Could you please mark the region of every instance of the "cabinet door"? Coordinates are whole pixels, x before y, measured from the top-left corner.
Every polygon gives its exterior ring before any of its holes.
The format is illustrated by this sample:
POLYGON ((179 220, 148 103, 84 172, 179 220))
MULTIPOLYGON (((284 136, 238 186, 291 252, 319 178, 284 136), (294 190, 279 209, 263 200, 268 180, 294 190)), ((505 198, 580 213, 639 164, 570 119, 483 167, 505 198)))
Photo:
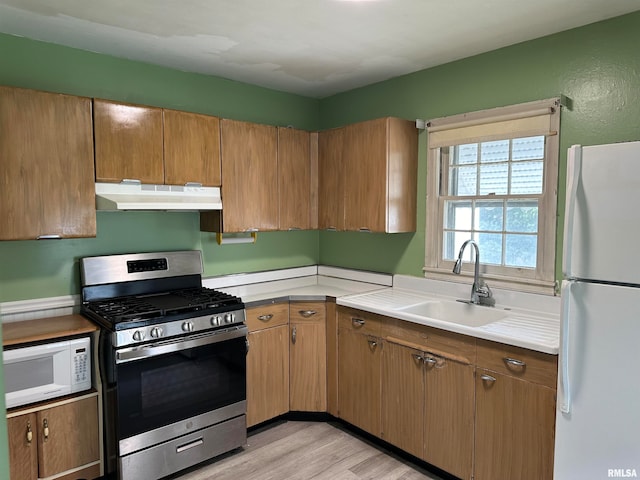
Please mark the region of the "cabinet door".
POLYGON ((164 109, 163 113, 164 127, 164 183, 171 185, 183 185, 187 183, 199 183, 205 186, 221 186, 220 147, 220 132, 219 119, 215 117, 186 112, 164 109))
POLYGON ((94 98, 94 126, 96 181, 105 182, 119 182, 125 179, 139 180, 143 183, 164 184, 162 108, 123 104, 94 98))
POLYGON ((247 426, 252 426, 288 412, 289 408, 289 329, 288 324, 253 332, 248 335, 249 349, 247 357, 247 426))
POLYGON ((424 430, 425 400, 424 369, 421 352, 390 342, 386 342, 382 358, 382 438, 388 442, 417 457, 422 458, 424 450, 424 430))
POLYGON ((387 118, 350 125, 344 131, 344 155, 345 174, 344 221, 346 230, 384 232, 386 225, 385 221, 387 192, 387 177, 389 173, 387 167, 387 141, 386 130, 387 118))
POLYGON ((340 418, 376 436, 380 436, 381 430, 381 357, 382 343, 380 338, 341 329, 338 336, 338 414, 340 418))
POLYGON ((302 411, 325 412, 327 408, 327 360, 325 312, 324 302, 291 302, 290 310, 290 411, 302 411))
POLYGON ((478 368, 476 375, 476 411, 475 480, 550 480, 553 475, 553 461, 555 414, 555 391, 550 388, 478 368))
POLYGON ((35 239, 44 235, 56 235, 62 237, 96 237, 96 225, 92 130, 91 123, 91 99, 85 98, 0 86, 0 220, 2 224, 0 231, 0 240, 35 239))
POLYGON ((326 306, 326 337, 327 359, 327 412, 334 416, 338 417, 338 334, 336 304, 332 301, 327 301, 326 306))
POLYGON ((318 139, 318 229, 344 230, 344 182, 343 149, 344 128, 320 132, 318 139))
POLYGON ((312 199, 315 197, 312 182, 311 145, 311 136, 310 132, 288 128, 278 128, 278 175, 279 197, 279 230, 306 230, 312 228, 311 216, 312 208, 312 199))
POLYGON ((427 353, 425 357, 425 377, 426 381, 425 394, 425 448, 423 458, 428 462, 462 479, 471 479, 472 473, 474 435, 474 385, 473 366, 460 363, 444 358, 431 355, 427 353))
POLYGON ((81 400, 39 411, 37 415, 39 439, 38 459, 39 477, 48 477, 64 471, 82 466, 99 460, 98 397, 94 396, 81 400))
POLYGON ((223 231, 228 232, 239 232, 255 230, 278 230, 277 139, 276 127, 245 122, 223 119, 221 123, 222 195, 224 208, 223 215, 223 231))
POLYGON ((38 454, 37 443, 38 439, 37 430, 37 421, 36 414, 32 413, 10 418, 7 419, 8 440, 9 448, 9 464, 10 478, 13 480, 35 480, 38 476, 38 454))

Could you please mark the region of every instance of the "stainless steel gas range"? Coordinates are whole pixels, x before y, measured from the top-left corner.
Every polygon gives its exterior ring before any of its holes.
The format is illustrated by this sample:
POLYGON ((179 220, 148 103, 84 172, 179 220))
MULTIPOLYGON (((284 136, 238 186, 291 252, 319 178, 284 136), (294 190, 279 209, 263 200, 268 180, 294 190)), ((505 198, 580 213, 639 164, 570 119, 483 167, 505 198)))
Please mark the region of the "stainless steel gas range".
POLYGON ((246 357, 247 347, 244 304, 237 297, 202 287, 202 260, 200 251, 167 252, 89 257, 81 259, 82 293, 82 313, 102 327, 99 344, 100 371, 103 385, 106 471, 108 477, 124 480, 156 480, 246 444, 246 357))

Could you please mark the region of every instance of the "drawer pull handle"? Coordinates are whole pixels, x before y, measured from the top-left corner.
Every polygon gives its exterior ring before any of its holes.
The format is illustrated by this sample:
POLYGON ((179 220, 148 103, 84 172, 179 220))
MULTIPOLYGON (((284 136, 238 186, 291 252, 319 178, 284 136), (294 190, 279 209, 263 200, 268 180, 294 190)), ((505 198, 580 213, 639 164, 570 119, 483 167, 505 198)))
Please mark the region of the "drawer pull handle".
POLYGON ((418 354, 414 354, 416 353, 412 354, 411 355, 416 362, 421 362, 425 361, 425 358, 418 354))
POLYGON ((273 318, 273 314, 263 314, 265 315, 260 315, 256 318, 258 318, 258 320, 265 321, 265 322, 270 320, 273 318))
POLYGON ((45 442, 49 437, 49 431, 48 420, 45 418, 43 421, 43 432, 45 442))
POLYGON ((294 326, 292 330, 292 342, 295 346, 296 343, 297 337, 297 328, 294 326))
POLYGON ((377 346, 377 341, 373 340, 368 340, 368 342, 370 349, 374 350, 377 346))
POLYGON ((176 453, 181 453, 190 449, 204 444, 204 442, 203 438, 200 438, 196 440, 187 444, 176 447, 176 453))
POLYGON ((424 363, 429 365, 433 365, 437 364, 437 359, 432 357, 424 357, 424 363))
POLYGON ((33 433, 30 421, 28 421, 27 424, 27 432, 26 437, 27 443, 31 444, 33 439, 33 433))
POLYGON ((313 310, 300 310, 299 313, 302 317, 307 318, 309 318, 317 313, 317 311, 313 310))
POLYGON ((503 359, 507 366, 512 366, 520 368, 524 368, 526 367, 526 363, 520 360, 515 359, 507 357, 503 359))
POLYGON ((361 327, 365 324, 365 320, 353 317, 352 320, 352 324, 356 327, 361 327))
POLYGON ((481 375, 481 380, 485 382, 493 383, 497 380, 495 378, 489 375, 488 375, 485 374, 481 375))

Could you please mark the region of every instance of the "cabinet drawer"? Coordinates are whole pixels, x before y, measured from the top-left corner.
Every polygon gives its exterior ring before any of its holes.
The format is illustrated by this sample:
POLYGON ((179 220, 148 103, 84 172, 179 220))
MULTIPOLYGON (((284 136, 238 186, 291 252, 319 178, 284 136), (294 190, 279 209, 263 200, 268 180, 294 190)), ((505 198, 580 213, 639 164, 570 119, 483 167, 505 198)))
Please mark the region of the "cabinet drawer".
POLYGON ((288 303, 280 303, 263 305, 252 307, 246 309, 246 323, 250 332, 272 327, 283 325, 287 325, 289 320, 289 304, 288 303))
POLYGON ((525 380, 555 389, 557 385, 557 356, 517 347, 484 340, 477 340, 477 366, 489 370, 525 380))
POLYGON ((382 337, 388 341, 448 358, 467 364, 475 364, 476 347, 475 338, 422 325, 397 319, 393 319, 382 326, 382 337))
POLYGON ((357 332, 369 335, 380 336, 381 332, 381 325, 386 321, 390 320, 385 317, 371 313, 355 309, 343 307, 338 307, 338 329, 357 332))
POLYGON ((317 323, 325 324, 326 316, 325 302, 291 302, 289 305, 289 314, 290 322, 317 323))

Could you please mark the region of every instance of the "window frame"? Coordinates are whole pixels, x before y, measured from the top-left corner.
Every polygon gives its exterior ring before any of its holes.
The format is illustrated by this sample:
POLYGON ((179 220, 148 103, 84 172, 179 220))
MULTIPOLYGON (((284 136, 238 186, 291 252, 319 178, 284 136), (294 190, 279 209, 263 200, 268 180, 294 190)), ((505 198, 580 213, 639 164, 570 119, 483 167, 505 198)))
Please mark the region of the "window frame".
POLYGON ((546 136, 542 194, 525 196, 525 198, 538 198, 537 264, 535 269, 484 264, 479 264, 482 277, 495 287, 531 292, 551 294, 556 294, 555 265, 556 255, 557 202, 559 150, 559 138, 561 97, 537 101, 435 119, 427 123, 427 179, 424 276, 428 278, 467 283, 473 283, 474 262, 463 262, 461 275, 453 274, 454 261, 443 259, 445 200, 470 200, 517 198, 523 195, 478 195, 440 196, 440 183, 449 176, 447 172, 441 172, 441 146, 447 146, 539 135, 546 136), (539 126, 534 126, 535 131, 527 131, 527 118, 540 119, 546 115, 548 122, 542 132, 539 126), (441 140, 439 145, 431 140, 443 132, 445 140, 441 140), (516 125, 520 123, 514 130, 508 130, 511 120, 516 125), (455 138, 459 135, 452 145, 446 145, 448 138, 455 138), (500 133, 491 133, 494 127, 500 133), (481 131, 481 137, 473 137, 481 131))

